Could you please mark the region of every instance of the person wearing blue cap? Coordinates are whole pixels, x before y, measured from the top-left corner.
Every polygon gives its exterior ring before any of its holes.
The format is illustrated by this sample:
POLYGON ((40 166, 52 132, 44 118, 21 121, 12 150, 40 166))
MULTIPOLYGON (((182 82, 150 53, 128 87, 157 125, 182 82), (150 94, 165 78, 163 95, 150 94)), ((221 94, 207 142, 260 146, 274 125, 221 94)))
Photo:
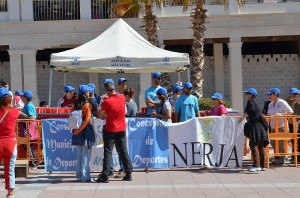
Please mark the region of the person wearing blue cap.
POLYGON ((225 116, 227 114, 227 110, 225 106, 224 105, 223 98, 222 94, 218 93, 215 93, 211 96, 213 105, 210 110, 210 116, 225 116))
POLYGON ((90 88, 89 93, 90 91, 89 102, 91 104, 92 110, 92 115, 93 117, 97 117, 98 110, 98 106, 99 106, 97 103, 97 101, 95 97, 95 90, 96 86, 92 83, 90 83, 86 85, 90 88))
POLYGON ((126 175, 121 179, 124 181, 132 181, 132 174, 133 168, 132 163, 129 157, 126 144, 126 135, 125 110, 126 102, 124 94, 117 94, 115 90, 114 81, 111 79, 104 79, 104 88, 108 96, 104 101, 100 110, 97 117, 101 119, 106 119, 106 123, 104 127, 103 133, 104 145, 104 151, 103 168, 102 173, 97 180, 97 182, 102 183, 109 183, 110 165, 112 157, 112 151, 115 144, 117 150, 120 154, 119 157, 121 157, 126 175))
POLYGON ((95 91, 96 91, 96 87, 95 84, 91 83, 88 83, 90 84, 86 84, 91 88, 91 97, 97 104, 98 107, 100 105, 101 97, 98 95, 97 95, 95 91))
POLYGON ((183 92, 183 87, 179 85, 176 84, 173 88, 173 92, 172 97, 170 97, 169 101, 172 106, 172 111, 174 111, 176 103, 176 102, 178 98, 183 92))
MULTIPOLYGON (((296 94, 295 92, 295 103, 296 101, 295 106, 294 115, 295 115, 299 116, 300 114, 300 90, 297 90, 296 94)), ((300 132, 300 127, 299 120, 297 120, 297 127, 296 127, 298 130, 298 136, 300 132)), ((300 150, 300 140, 298 137, 298 153, 300 150)), ((300 162, 300 155, 297 156, 297 161, 300 162)), ((293 161, 294 161, 293 157, 295 156, 292 156, 291 164, 292 162, 293 161)))
POLYGON ((16 90, 15 92, 14 101, 14 106, 17 108, 23 108, 24 106, 24 104, 21 98, 21 97, 23 94, 20 90, 16 90))
POLYGON ((27 91, 24 91, 21 97, 23 102, 25 106, 23 107, 22 112, 23 113, 22 116, 23 119, 35 119, 37 118, 36 109, 34 105, 31 101, 33 97, 33 95, 31 91, 29 90, 25 90, 27 91))
POLYGON ((123 93, 127 87, 127 79, 126 79, 123 77, 122 77, 118 79, 118 82, 119 90, 118 90, 120 94, 124 94, 123 93))
POLYGON ((9 90, 3 87, 0 90, 0 161, 4 162, 4 168, 5 188, 7 191, 7 197, 13 197, 13 192, 15 188, 15 164, 17 156, 17 150, 16 129, 16 125, 20 112, 15 108, 11 107, 11 103, 12 99, 10 95, 9 90))
POLYGON ((91 156, 92 149, 91 148, 95 142, 95 137, 93 127, 90 123, 92 116, 92 108, 89 102, 89 98, 91 89, 88 85, 80 85, 78 92, 79 93, 77 99, 74 104, 73 110, 82 111, 82 121, 80 127, 77 129, 73 129, 72 140, 72 145, 76 145, 77 149, 77 156, 76 177, 78 182, 91 182, 95 181, 91 178, 89 164, 91 156))
POLYGON ((76 99, 76 97, 74 93, 75 88, 71 87, 73 86, 68 85, 67 84, 64 88, 65 95, 58 101, 57 107, 70 107, 75 103, 76 99))
MULTIPOLYGON (((294 112, 295 110, 295 106, 296 102, 295 100, 295 96, 298 90, 296 89, 298 88, 290 88, 289 92, 289 96, 288 97, 284 99, 289 105, 292 109, 294 112)), ((289 126, 289 130, 292 131, 293 131, 293 121, 290 117, 290 119, 288 119, 289 126)))
POLYGON ((184 85, 183 94, 177 99, 175 107, 175 122, 183 122, 190 119, 201 116, 200 115, 199 110, 198 98, 193 95, 191 95, 193 87, 193 85, 189 82, 185 82, 184 85))
MULTIPOLYGON (((25 90, 27 91, 24 91, 21 97, 22 100, 24 104, 24 106, 21 112, 20 113, 21 118, 24 119, 36 119, 37 117, 36 108, 34 104, 31 101, 33 97, 33 95, 31 91, 29 90, 25 90)), ((38 137, 37 133, 35 131, 36 122, 34 121, 30 121, 29 127, 30 139, 32 140, 36 140, 38 137)), ((20 135, 25 138, 25 134, 27 131, 25 124, 26 123, 21 123, 20 130, 20 135)), ((30 156, 31 158, 35 158, 34 145, 32 144, 30 144, 30 156)), ((32 162, 32 164, 30 164, 32 170, 33 169, 37 169, 38 164, 36 162, 32 162)))
POLYGON ((165 88, 161 87, 161 88, 157 90, 157 94, 160 101, 160 103, 158 106, 156 111, 152 111, 152 117, 154 117, 170 123, 172 123, 171 114, 172 108, 170 103, 168 99, 168 92, 165 88))
POLYGON ((163 74, 162 74, 159 72, 154 72, 153 74, 152 72, 151 79, 152 79, 151 82, 152 83, 150 87, 145 91, 145 100, 147 108, 146 112, 146 116, 149 117, 153 116, 151 114, 152 110, 156 110, 156 108, 159 104, 160 102, 156 93, 159 88, 161 87, 163 74))
MULTIPOLYGON (((280 98, 280 90, 277 88, 270 88, 267 93, 268 97, 271 102, 268 107, 268 115, 272 116, 275 115, 281 116, 285 115, 289 115, 293 114, 293 110, 286 101, 280 98)), ((288 126, 284 126, 284 118, 279 118, 278 120, 278 124, 279 125, 275 126, 275 118, 271 118, 270 120, 270 124, 271 128, 270 133, 276 132, 275 131, 275 127, 278 127, 278 132, 284 132, 285 130, 288 126)), ((283 165, 284 163, 285 156, 279 156, 281 157, 276 157, 274 163, 277 165, 283 165)), ((284 153, 284 141, 279 141, 279 151, 280 153, 284 153)), ((274 141, 271 141, 273 148, 275 147, 274 141)))
POLYGON ((239 119, 239 124, 243 119, 247 118, 247 122, 244 127, 245 133, 247 134, 245 134, 249 139, 249 144, 254 161, 252 167, 249 168, 249 172, 264 171, 265 171, 265 148, 269 143, 267 132, 264 127, 262 120, 262 109, 259 103, 256 99, 257 95, 257 91, 253 88, 250 88, 244 91, 247 101, 247 103, 244 111, 244 115, 239 119))

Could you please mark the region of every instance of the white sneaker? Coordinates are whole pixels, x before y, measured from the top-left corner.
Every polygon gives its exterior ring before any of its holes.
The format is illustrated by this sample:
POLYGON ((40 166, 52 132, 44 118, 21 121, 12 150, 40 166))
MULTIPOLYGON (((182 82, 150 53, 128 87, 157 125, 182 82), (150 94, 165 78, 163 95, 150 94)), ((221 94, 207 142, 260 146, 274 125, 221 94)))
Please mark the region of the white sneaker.
POLYGON ((264 168, 260 168, 257 170, 262 171, 266 171, 266 169, 264 168))
POLYGON ((259 169, 256 167, 252 167, 247 170, 250 172, 255 172, 259 169))

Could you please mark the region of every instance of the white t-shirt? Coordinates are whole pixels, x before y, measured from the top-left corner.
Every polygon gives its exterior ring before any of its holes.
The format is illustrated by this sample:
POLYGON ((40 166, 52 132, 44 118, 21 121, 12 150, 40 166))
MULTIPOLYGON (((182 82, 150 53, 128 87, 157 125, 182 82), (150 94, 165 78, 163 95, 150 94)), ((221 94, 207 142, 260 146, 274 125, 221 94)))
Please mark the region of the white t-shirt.
MULTIPOLYGON (((281 114, 290 112, 293 113, 293 111, 292 109, 285 100, 281 99, 278 99, 274 107, 274 102, 271 102, 268 107, 268 115, 277 115, 275 114, 279 113, 281 114)), ((280 119, 278 119, 278 128, 283 128, 284 126, 284 119, 282 118, 280 119)), ((270 124, 272 129, 276 128, 275 127, 275 119, 273 118, 271 119, 270 120, 270 124)))

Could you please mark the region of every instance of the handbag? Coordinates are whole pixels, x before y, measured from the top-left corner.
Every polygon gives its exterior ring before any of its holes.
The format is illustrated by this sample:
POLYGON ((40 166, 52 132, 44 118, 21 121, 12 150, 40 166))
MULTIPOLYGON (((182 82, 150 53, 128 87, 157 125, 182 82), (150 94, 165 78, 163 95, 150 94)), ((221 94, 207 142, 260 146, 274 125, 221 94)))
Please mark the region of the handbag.
POLYGON ((262 124, 265 131, 269 131, 267 130, 271 127, 270 126, 269 124, 263 116, 260 116, 259 119, 260 123, 262 124))
POLYGON ((244 136, 248 138, 249 138, 250 134, 250 123, 248 122, 246 122, 244 126, 244 136))
POLYGON ((78 129, 80 127, 82 120, 82 111, 80 110, 75 110, 77 111, 73 111, 69 117, 68 120, 68 124, 71 129, 78 129))
POLYGON ((72 138, 71 145, 77 145, 81 146, 84 145, 85 135, 85 130, 83 130, 80 134, 76 135, 72 134, 72 138))

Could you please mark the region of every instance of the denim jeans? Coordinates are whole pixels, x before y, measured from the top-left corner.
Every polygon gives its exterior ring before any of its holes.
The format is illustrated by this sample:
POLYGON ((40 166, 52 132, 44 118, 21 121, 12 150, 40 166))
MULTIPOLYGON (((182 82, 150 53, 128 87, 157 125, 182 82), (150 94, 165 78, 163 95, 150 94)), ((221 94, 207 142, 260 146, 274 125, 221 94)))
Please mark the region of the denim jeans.
POLYGON ((103 170, 103 175, 109 175, 110 171, 110 163, 112 158, 112 154, 113 146, 115 145, 117 150, 119 151, 122 162, 123 163, 125 172, 132 172, 133 169, 131 161, 130 161, 126 145, 126 132, 122 131, 120 132, 105 132, 103 133, 104 143, 104 151, 103 170))
POLYGON ((83 182, 88 182, 91 180, 89 162, 90 162, 91 154, 92 150, 90 148, 89 150, 87 146, 77 146, 77 158, 76 175, 77 179, 83 182))

